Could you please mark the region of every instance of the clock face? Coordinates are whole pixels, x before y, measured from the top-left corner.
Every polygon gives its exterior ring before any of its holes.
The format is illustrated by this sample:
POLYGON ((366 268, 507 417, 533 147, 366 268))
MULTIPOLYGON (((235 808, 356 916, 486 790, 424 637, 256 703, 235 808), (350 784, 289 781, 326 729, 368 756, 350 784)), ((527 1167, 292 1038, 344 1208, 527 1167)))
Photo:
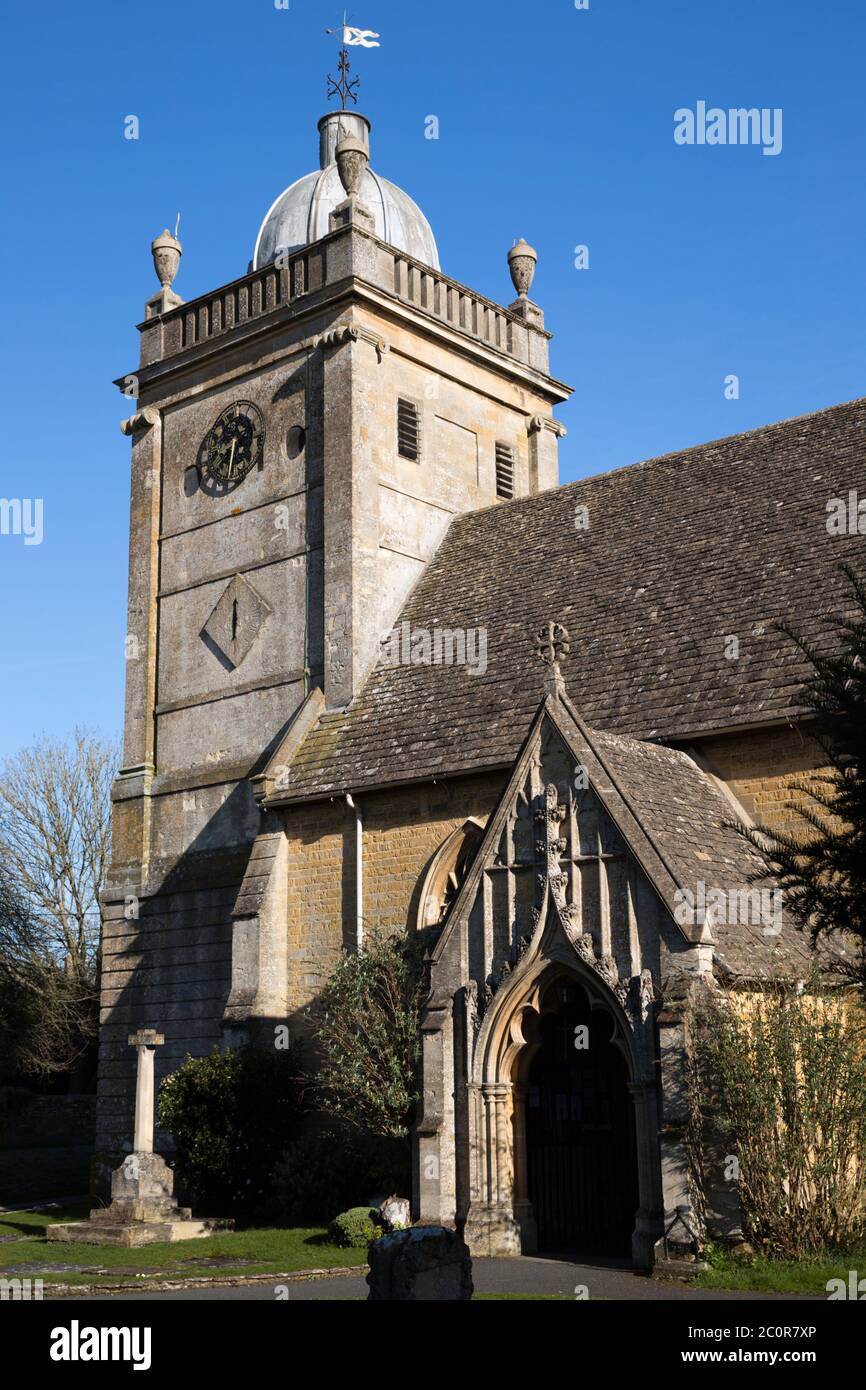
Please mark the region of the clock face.
POLYGON ((255 405, 247 401, 241 401, 233 404, 221 413, 209 432, 206 441, 207 450, 206 469, 209 476, 220 483, 230 485, 241 481, 261 460, 264 440, 264 423, 261 413, 255 405))

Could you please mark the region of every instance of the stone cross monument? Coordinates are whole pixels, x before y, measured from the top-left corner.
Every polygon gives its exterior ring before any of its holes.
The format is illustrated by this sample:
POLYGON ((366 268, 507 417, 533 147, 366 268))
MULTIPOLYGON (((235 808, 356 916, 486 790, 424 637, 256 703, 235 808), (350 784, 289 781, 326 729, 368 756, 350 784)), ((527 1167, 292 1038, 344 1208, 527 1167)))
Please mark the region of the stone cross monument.
POLYGON ((164 1045, 164 1036, 151 1029, 141 1029, 127 1037, 129 1045, 136 1047, 138 1052, 136 1086, 133 1149, 135 1153, 153 1153, 154 1120, 154 1048, 164 1045))
POLYGON ((173 1173, 160 1155, 154 1152, 154 1060, 156 1047, 163 1045, 165 1036, 152 1029, 143 1028, 128 1036, 128 1043, 137 1049, 137 1072, 135 1100, 133 1150, 112 1174, 110 1206, 91 1210, 89 1221, 49 1225, 46 1233, 48 1240, 120 1245, 131 1247, 157 1242, 190 1239, 234 1228, 231 1219, 192 1219, 190 1209, 176 1206, 173 1195, 173 1173))

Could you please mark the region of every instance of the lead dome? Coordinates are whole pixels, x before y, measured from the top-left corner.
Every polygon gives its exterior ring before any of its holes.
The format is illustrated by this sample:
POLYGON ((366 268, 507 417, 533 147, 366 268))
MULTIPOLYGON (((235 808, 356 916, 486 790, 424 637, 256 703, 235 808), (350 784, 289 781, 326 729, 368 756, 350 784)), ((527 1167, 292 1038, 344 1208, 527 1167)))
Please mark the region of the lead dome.
MULTIPOLYGON (((362 141, 369 153, 370 120, 358 112, 333 111, 319 120, 320 169, 300 178, 283 191, 270 208, 260 228, 253 253, 252 268, 259 269, 271 264, 280 253, 294 252, 326 235, 329 230, 329 215, 345 198, 335 162, 335 150, 340 139, 347 135, 362 141)), ((378 237, 422 263, 438 270, 440 266, 435 239, 429 223, 417 205, 406 192, 377 173, 368 165, 361 182, 359 197, 373 215, 375 232, 378 237)))

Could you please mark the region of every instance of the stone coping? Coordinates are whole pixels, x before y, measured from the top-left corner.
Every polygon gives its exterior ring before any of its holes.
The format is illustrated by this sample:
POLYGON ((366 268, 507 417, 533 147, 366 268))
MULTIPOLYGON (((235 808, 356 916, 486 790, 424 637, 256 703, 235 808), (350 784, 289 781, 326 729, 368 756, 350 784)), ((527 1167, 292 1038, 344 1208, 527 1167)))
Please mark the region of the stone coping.
POLYGON ((171 1279, 147 1281, 140 1277, 125 1278, 114 1283, 88 1285, 54 1284, 44 1286, 44 1300, 52 1298, 88 1298, 130 1291, 178 1292, 188 1288, 193 1289, 213 1287, 241 1287, 259 1284, 305 1282, 333 1277, 366 1276, 369 1271, 368 1264, 353 1266, 342 1266, 330 1268, 317 1268, 252 1275, 202 1277, 196 1276, 181 1280, 171 1279))

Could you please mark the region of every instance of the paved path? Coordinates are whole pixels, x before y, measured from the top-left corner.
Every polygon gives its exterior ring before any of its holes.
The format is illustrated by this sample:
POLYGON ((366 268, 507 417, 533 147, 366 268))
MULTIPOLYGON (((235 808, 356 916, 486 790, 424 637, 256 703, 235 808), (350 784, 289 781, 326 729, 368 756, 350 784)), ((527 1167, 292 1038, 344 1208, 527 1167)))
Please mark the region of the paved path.
MULTIPOLYGON (((707 1290, 641 1277, 624 1268, 604 1263, 584 1264, 542 1257, 522 1257, 513 1259, 476 1259, 473 1263, 473 1278, 476 1293, 557 1294, 574 1297, 576 1286, 586 1286, 590 1299, 627 1300, 767 1300, 787 1299, 787 1295, 719 1290, 707 1290)), ((275 1301, 274 1285, 265 1283, 243 1286, 200 1288, 181 1291, 137 1292, 97 1296, 125 1300, 152 1299, 275 1301)), ((366 1276, 343 1275, 311 1281, 293 1281, 286 1285, 290 1301, 367 1299, 366 1276)))

